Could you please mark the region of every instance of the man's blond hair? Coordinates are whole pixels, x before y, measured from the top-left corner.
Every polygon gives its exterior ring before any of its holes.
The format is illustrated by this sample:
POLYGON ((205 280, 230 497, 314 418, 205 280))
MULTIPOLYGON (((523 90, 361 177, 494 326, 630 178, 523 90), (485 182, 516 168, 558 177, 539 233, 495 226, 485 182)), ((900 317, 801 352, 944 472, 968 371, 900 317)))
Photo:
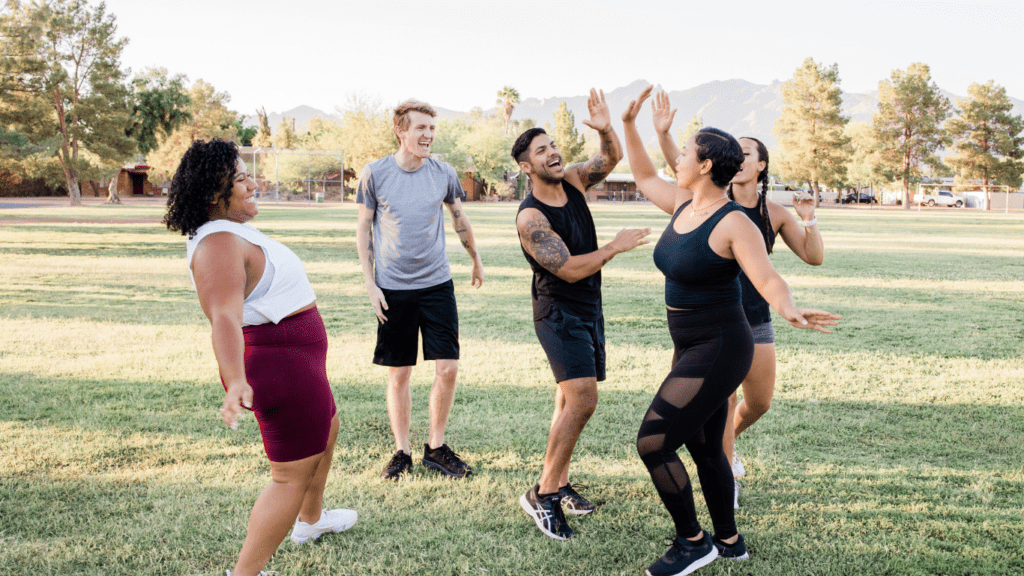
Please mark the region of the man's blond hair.
POLYGON ((428 115, 432 118, 436 118, 437 114, 433 107, 427 103, 413 99, 409 99, 397 106, 394 111, 393 120, 397 140, 397 130, 407 130, 410 123, 408 113, 413 111, 422 113, 428 115))

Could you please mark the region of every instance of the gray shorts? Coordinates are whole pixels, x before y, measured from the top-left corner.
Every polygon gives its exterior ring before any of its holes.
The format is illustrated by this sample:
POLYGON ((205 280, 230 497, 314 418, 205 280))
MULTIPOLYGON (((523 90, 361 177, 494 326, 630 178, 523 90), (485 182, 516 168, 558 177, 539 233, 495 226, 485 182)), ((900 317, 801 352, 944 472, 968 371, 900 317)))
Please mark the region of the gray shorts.
POLYGON ((751 330, 753 334, 754 344, 769 344, 774 343, 774 331, 772 321, 770 320, 767 322, 751 326, 751 330))

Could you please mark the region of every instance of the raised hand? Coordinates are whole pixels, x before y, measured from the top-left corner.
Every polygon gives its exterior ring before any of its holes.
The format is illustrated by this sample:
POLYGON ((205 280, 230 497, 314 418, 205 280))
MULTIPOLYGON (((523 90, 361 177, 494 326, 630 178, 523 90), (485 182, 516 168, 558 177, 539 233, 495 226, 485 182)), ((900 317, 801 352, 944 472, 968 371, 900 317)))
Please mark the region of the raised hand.
POLYGON ((583 124, 592 128, 603 134, 611 128, 611 122, 610 113, 602 90, 599 91, 592 88, 587 102, 590 115, 590 119, 581 121, 583 124))
POLYGON ((667 94, 663 91, 659 91, 652 102, 652 119, 656 132, 666 134, 670 131, 676 112, 676 110, 672 109, 667 94))
POLYGON ((641 109, 644 102, 650 95, 653 89, 653 85, 644 89, 640 94, 636 100, 631 101, 622 115, 622 121, 625 123, 634 123, 641 109))
POLYGON ((802 191, 798 191, 794 193, 793 200, 794 209, 799 217, 805 221, 812 219, 815 211, 813 199, 813 195, 802 191))

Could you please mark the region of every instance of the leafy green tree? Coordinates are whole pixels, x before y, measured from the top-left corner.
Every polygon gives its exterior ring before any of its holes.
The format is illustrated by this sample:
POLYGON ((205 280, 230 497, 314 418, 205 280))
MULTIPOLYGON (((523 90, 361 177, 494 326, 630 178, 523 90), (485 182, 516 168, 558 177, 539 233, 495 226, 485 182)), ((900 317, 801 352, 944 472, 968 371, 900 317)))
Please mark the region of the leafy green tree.
POLYGON ((166 68, 148 68, 131 81, 134 88, 133 96, 132 124, 129 130, 129 136, 137 142, 139 152, 145 155, 158 147, 158 135, 168 136, 179 126, 190 119, 189 109, 191 102, 186 86, 188 78, 180 74, 170 77, 166 68))
POLYGON ((845 129, 845 134, 850 140, 852 152, 847 162, 847 173, 849 182, 859 184, 875 184, 880 183, 878 168, 880 164, 880 157, 879 148, 872 125, 862 122, 850 122, 845 129))
POLYGON ((288 117, 283 117, 277 126, 277 130, 274 136, 274 147, 279 148, 288 149, 295 148, 298 140, 294 127, 294 120, 288 117))
POLYGON ((553 116, 554 122, 554 127, 545 122, 545 128, 563 155, 563 164, 567 166, 587 159, 584 154, 585 138, 577 132, 573 113, 568 109, 567 105, 563 100, 553 116))
POLYGON ((231 127, 234 128, 237 134, 238 142, 240 146, 253 146, 253 141, 259 132, 259 128, 254 126, 246 127, 243 126, 243 122, 245 118, 243 114, 238 113, 234 122, 231 123, 231 127))
POLYGON ((456 161, 466 158, 471 158, 471 167, 476 170, 476 177, 500 190, 504 195, 507 191, 503 190, 507 173, 519 170, 509 153, 513 143, 513 137, 506 133, 500 120, 492 117, 478 120, 472 124, 470 130, 460 135, 454 153, 456 161))
POLYGON ((782 88, 784 107, 773 128, 783 155, 778 168, 785 178, 808 182, 813 192, 815 205, 820 203, 820 184, 838 186, 845 180, 849 141, 843 131, 849 119, 840 113, 842 103, 838 65, 825 66, 808 57, 782 88))
MULTIPOLYGON (((1024 129, 1024 119, 1011 113, 1013 105, 1007 96, 1004 87, 996 85, 991 80, 985 84, 974 83, 969 88, 969 97, 955 101, 961 113, 946 122, 945 129, 954 142, 954 153, 945 158, 945 163, 959 171, 962 179, 980 179, 985 186, 993 183, 1007 185, 1017 189, 1021 183, 1021 174, 1024 168, 1017 160, 1024 158, 1024 138, 1021 134, 1024 129)), ((985 187, 985 210, 991 209, 991 190, 985 187)))
POLYGON ((168 136, 158 136, 159 147, 147 156, 147 163, 152 167, 150 174, 153 180, 169 179, 174 173, 183 154, 194 141, 221 138, 225 140, 237 141, 238 135, 234 125, 238 115, 226 107, 230 97, 227 93, 218 91, 210 84, 199 78, 189 89, 189 119, 183 122, 168 136))
POLYGON ((366 164, 395 152, 398 147, 390 111, 383 108, 378 102, 351 95, 345 109, 341 110, 341 129, 339 139, 329 148, 339 148, 345 150, 345 166, 354 170, 357 174, 361 174, 366 164))
POLYGON ((678 132, 678 140, 677 144, 681 151, 687 139, 705 126, 704 125, 702 117, 695 114, 684 128, 678 132))
POLYGON ((16 0, 8 0, 7 10, 0 21, 0 36, 4 45, 3 53, 14 52, 17 57, 4 63, 4 75, 11 75, 5 83, 16 87, 16 95, 4 90, 4 102, 21 99, 29 116, 40 124, 22 133, 60 137, 57 155, 72 204, 80 204, 79 172, 99 165, 116 165, 132 155, 137 148, 134 141, 127 135, 131 125, 130 93, 124 83, 125 73, 120 67, 120 55, 128 40, 116 38, 115 16, 107 13, 103 3, 93 9, 85 0, 44 0, 25 6, 16 0), (44 117, 38 116, 38 101, 45 98, 49 111, 44 117))
POLYGON ((502 90, 498 91, 498 95, 497 104, 502 106, 501 110, 505 120, 505 133, 508 134, 511 122, 511 118, 515 105, 520 102, 520 96, 517 90, 509 86, 505 86, 502 90))
POLYGON ((910 208, 910 184, 921 180, 922 174, 922 164, 936 166, 942 163, 935 155, 936 151, 949 142, 942 125, 950 111, 951 105, 931 79, 929 66, 922 63, 913 63, 905 70, 894 70, 889 79, 879 82, 879 111, 873 115, 873 126, 879 149, 878 173, 890 181, 901 180, 903 189, 903 205, 906 210, 910 208))
POLYGON ((273 135, 269 123, 268 116, 263 106, 256 111, 258 122, 258 132, 253 139, 253 145, 260 147, 273 147, 273 135))

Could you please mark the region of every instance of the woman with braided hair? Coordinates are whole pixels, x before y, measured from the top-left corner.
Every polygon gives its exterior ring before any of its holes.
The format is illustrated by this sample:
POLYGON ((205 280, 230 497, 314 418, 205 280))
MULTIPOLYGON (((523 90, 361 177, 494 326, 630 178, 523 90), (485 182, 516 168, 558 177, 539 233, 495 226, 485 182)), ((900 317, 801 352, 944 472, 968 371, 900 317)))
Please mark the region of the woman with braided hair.
POLYGON ((835 326, 840 317, 825 311, 796 307, 789 287, 772 267, 759 231, 727 193, 728 185, 741 169, 745 158, 740 144, 727 132, 705 127, 689 138, 674 163, 679 187, 663 181, 656 173, 634 122, 653 87, 647 87, 622 115, 629 163, 638 186, 655 206, 673 216, 654 249, 654 263, 666 275, 665 296, 668 328, 674 347, 673 365, 647 410, 637 435, 637 449, 658 494, 675 524, 675 537, 668 552, 647 568, 647 576, 679 576, 691 573, 720 556, 741 561, 749 556, 743 539, 737 531, 732 503, 735 480, 722 444, 729 408, 728 399, 749 372, 754 352, 753 334, 743 312, 738 274, 742 269, 774 309, 794 327, 829 333, 827 326, 835 326), (684 445, 693 458, 715 532, 713 537, 701 528, 696 515, 690 477, 676 451, 684 445))
MULTIPOLYGON (((785 242, 797 256, 810 265, 817 266, 823 263, 823 244, 814 214, 814 204, 810 194, 796 192, 792 201, 800 222, 783 206, 767 199, 769 172, 769 153, 764 144, 756 138, 744 137, 739 139, 744 156, 742 167, 732 180, 728 189, 728 197, 739 205, 761 232, 768 254, 772 253, 776 237, 780 234, 785 242)), ((775 384, 776 358, 773 327, 768 304, 751 283, 748 277, 741 270, 740 277, 744 312, 754 335, 754 356, 751 368, 742 384, 743 399, 737 406, 737 393, 731 395, 729 415, 723 438, 723 448, 731 457, 734 476, 738 478, 746 474, 735 448, 735 438, 767 412, 770 406, 775 384)), ((660 91, 652 102, 652 115, 660 146, 666 158, 678 158, 679 151, 669 133, 675 113, 670 107, 668 96, 660 91)), ((738 508, 739 484, 733 490, 734 507, 738 508)))

